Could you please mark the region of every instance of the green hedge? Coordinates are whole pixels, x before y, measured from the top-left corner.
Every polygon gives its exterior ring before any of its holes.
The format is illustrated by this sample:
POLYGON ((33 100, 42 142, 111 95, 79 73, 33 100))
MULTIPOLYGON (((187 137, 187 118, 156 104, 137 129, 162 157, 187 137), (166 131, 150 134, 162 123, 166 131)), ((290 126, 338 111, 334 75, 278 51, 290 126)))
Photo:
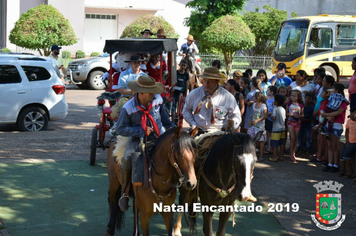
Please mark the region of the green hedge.
POLYGON ((85 53, 83 51, 79 50, 76 52, 76 57, 77 59, 81 58, 85 58, 85 53))
POLYGON ((90 57, 98 57, 100 54, 97 52, 92 52, 90 55, 90 57))
POLYGON ((70 59, 71 57, 71 53, 68 51, 63 51, 62 54, 62 58, 65 59, 70 59))
POLYGON ((1 52, 11 52, 11 50, 7 48, 2 48, 0 51, 1 52))

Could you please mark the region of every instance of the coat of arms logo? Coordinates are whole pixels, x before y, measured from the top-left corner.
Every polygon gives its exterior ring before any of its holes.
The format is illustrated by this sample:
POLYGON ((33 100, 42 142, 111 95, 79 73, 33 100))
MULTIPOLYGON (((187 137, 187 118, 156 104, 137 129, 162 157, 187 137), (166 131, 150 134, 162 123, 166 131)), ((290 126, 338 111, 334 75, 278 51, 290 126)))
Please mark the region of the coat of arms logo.
POLYGON ((345 221, 346 215, 342 215, 341 210, 341 197, 340 190, 344 185, 334 181, 322 181, 312 186, 317 189, 316 200, 316 214, 311 214, 311 217, 316 226, 321 229, 329 231, 334 230, 340 227, 343 222, 345 221))

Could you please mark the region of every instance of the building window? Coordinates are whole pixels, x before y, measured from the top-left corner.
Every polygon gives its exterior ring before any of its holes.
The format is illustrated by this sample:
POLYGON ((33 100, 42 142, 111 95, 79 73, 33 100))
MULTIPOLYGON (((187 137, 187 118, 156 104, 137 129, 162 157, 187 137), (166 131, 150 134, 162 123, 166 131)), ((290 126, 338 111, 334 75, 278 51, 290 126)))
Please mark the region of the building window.
POLYGON ((103 19, 112 20, 116 20, 116 15, 112 15, 96 14, 85 14, 85 18, 88 19, 103 19))

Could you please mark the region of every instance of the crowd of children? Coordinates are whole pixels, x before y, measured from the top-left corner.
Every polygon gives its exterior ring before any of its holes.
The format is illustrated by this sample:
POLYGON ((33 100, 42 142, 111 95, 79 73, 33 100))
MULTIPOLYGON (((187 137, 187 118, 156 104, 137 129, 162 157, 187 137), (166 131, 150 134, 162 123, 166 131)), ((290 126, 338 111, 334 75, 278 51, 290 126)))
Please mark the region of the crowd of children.
MULTIPOLYGON (((340 172, 339 176, 355 179, 351 161, 356 150, 356 112, 352 114, 346 125, 346 142, 340 159, 339 144, 345 118, 346 108, 349 103, 345 97, 343 84, 336 83, 334 78, 326 74, 323 68, 315 68, 313 81, 309 82, 305 71, 298 70, 295 83, 285 73, 286 67, 284 63, 280 63, 277 67, 277 73, 269 80, 266 71, 261 68, 253 78, 252 70, 248 69, 244 72, 236 71, 232 73, 232 79, 224 81, 224 86, 235 98, 243 116, 239 132, 245 132, 253 137, 260 136, 256 144, 259 153, 258 162, 265 161, 264 154, 273 154, 269 161, 274 162, 283 161, 285 153, 289 153, 289 160, 293 163, 297 163, 297 156, 303 155, 313 158, 309 162, 321 162, 324 166, 323 171, 332 172, 340 172), (318 152, 313 155, 311 143, 317 136, 318 152), (290 141, 289 150, 285 150, 288 136, 290 141), (340 162, 340 171, 338 165, 340 162)), ((179 65, 183 68, 177 71, 178 78, 182 77, 180 83, 174 86, 184 87, 188 79, 184 74, 185 60, 179 65)), ((180 94, 176 91, 175 97, 180 94)))
MULTIPOLYGON (((297 156, 316 157, 312 152, 312 138, 318 133, 318 139, 323 139, 323 145, 319 147, 321 155, 317 162, 325 161, 323 171, 332 172, 340 172, 339 175, 348 178, 355 178, 351 160, 356 149, 356 113, 346 122, 346 141, 341 159, 339 147, 340 137, 343 131, 343 127, 346 111, 346 107, 349 103, 345 97, 343 84, 336 83, 334 78, 326 74, 323 68, 316 69, 313 81, 307 81, 305 70, 296 72, 299 76, 295 83, 283 73, 283 64, 280 68, 282 72, 275 78, 268 80, 265 70, 259 70, 254 78, 249 79, 248 74, 236 70, 233 74, 233 78, 240 86, 234 89, 244 97, 243 121, 241 125, 241 132, 245 132, 254 137, 262 132, 263 134, 256 144, 259 153, 258 162, 265 161, 264 154, 273 153, 273 157, 268 160, 273 162, 282 161, 284 156, 287 152, 291 163, 297 163, 297 156), (289 150, 284 150, 288 136, 290 141, 289 150), (325 150, 325 159, 320 158, 325 150)), ((230 80, 228 87, 229 88, 233 84, 230 80)))

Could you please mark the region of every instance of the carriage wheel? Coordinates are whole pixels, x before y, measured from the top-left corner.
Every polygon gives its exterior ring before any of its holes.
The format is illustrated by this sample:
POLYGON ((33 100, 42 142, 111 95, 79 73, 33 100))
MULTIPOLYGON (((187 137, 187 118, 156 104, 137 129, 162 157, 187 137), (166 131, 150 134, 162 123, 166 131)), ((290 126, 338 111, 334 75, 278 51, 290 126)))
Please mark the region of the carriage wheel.
POLYGON ((106 130, 105 132, 106 118, 106 114, 103 113, 100 121, 99 130, 99 140, 101 144, 103 144, 105 140, 105 134, 106 130))
POLYGON ((92 131, 91 141, 90 152, 90 163, 88 164, 93 165, 95 164, 96 157, 97 141, 97 130, 95 127, 92 131))

